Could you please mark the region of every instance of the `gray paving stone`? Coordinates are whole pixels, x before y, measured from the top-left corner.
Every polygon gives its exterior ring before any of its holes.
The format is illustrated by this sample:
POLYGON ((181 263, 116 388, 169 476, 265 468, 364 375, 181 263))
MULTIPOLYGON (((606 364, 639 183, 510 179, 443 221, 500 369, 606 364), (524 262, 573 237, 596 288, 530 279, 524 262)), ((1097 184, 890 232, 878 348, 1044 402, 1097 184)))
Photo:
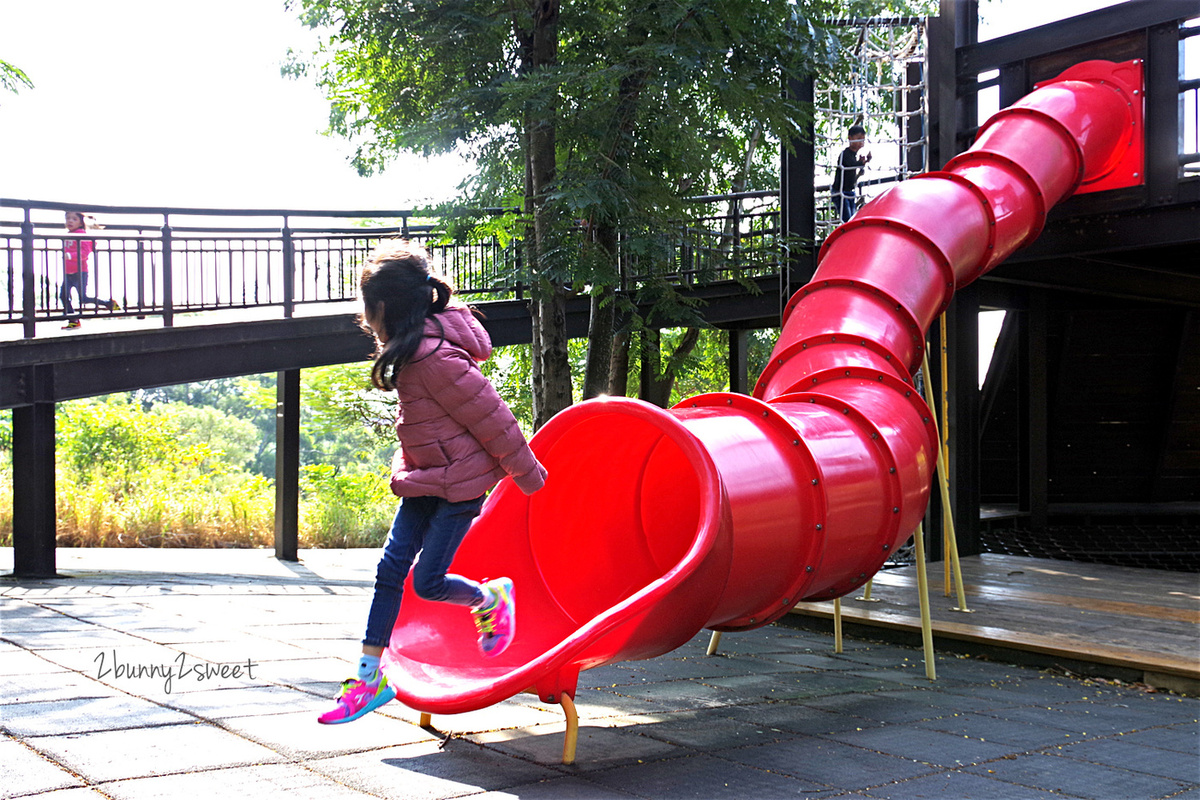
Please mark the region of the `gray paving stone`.
POLYGON ((1200 760, 1200 724, 1190 722, 1147 729, 1122 735, 1121 740, 1136 744, 1188 754, 1200 760))
POLYGON ((949 771, 871 789, 866 793, 871 797, 886 800, 911 800, 918 798, 933 800, 963 800, 967 798, 974 800, 1030 800, 1043 796, 1033 790, 987 777, 961 772, 949 771))
MULTIPOLYGON (((438 732, 459 735, 558 723, 564 721, 565 717, 559 705, 540 704, 530 695, 530 703, 521 702, 520 696, 489 707, 474 711, 450 715, 432 715, 432 725, 438 732)), ((416 723, 419 719, 419 713, 411 710, 396 701, 381 708, 379 712, 416 723)))
POLYGON ((1107 738, 1076 743, 1062 747, 1061 754, 1067 757, 1135 772, 1144 773, 1200 786, 1200 759, 1180 758, 1177 753, 1132 743, 1122 738, 1107 738))
POLYGON ((0 676, 41 674, 64 671, 63 667, 25 648, 18 648, 14 645, 14 649, 0 652, 0 676))
POLYGON ((4 636, 9 641, 35 651, 61 650, 65 649, 74 651, 83 648, 115 648, 134 647, 145 644, 145 640, 121 631, 98 627, 93 625, 86 629, 75 630, 23 631, 5 631, 4 636))
POLYGON ((39 793, 37 796, 40 800, 107 800, 107 796, 98 790, 93 788, 76 788, 62 789, 39 793))
POLYGON ((892 697, 887 695, 850 693, 804 701, 805 706, 888 723, 909 723, 941 716, 945 712, 926 703, 892 697))
POLYGON ((208 724, 185 724, 60 736, 42 737, 36 740, 37 747, 91 783, 280 761, 282 757, 262 746, 208 724))
POLYGON ((301 759, 322 758, 377 749, 381 747, 439 740, 444 737, 426 731, 414 723, 376 713, 369 714, 351 723, 328 725, 318 724, 315 710, 262 716, 246 716, 216 720, 223 728, 292 758, 301 759))
POLYGON ((62 788, 82 786, 83 782, 51 760, 22 743, 11 739, 2 739, 0 743, 0 762, 3 779, 0 783, 0 797, 9 798, 36 794, 62 788))
POLYGON ((122 695, 113 696, 12 704, 4 706, 3 727, 11 736, 35 737, 176 724, 194 721, 191 716, 139 698, 122 695))
POLYGON ((1007 746, 974 738, 935 731, 917 729, 911 726, 888 725, 880 728, 873 728, 860 731, 845 731, 827 735, 828 738, 873 751, 948 768, 957 768, 1003 757, 1026 749, 1021 746, 1007 746))
POLYGON ((134 779, 102 784, 103 791, 117 800, 171 800, 182 797, 202 798, 233 797, 267 800, 274 798, 285 800, 339 800, 370 797, 361 791, 343 786, 324 776, 316 774, 301 766, 290 764, 273 764, 201 771, 178 775, 134 779))
POLYGON ((1010 707, 992 700, 977 699, 962 693, 951 694, 941 690, 946 687, 931 684, 924 687, 878 692, 877 696, 890 698, 924 704, 945 714, 992 711, 997 708, 1010 707))
POLYGON ((585 777, 562 777, 512 787, 506 790, 493 791, 471 796, 471 800, 626 800, 638 796, 621 790, 602 787, 585 777))
POLYGON ((73 672, 58 672, 51 681, 45 673, 5 676, 2 681, 4 688, 4 703, 39 702, 117 696, 118 692, 104 684, 73 672))
POLYGON ((796 736, 794 732, 754 722, 750 720, 729 718, 708 713, 686 712, 676 712, 652 721, 641 722, 637 727, 638 734, 680 746, 703 750, 719 750, 766 743, 796 736))
POLYGON ((771 656, 772 660, 782 663, 815 670, 848 670, 860 668, 862 664, 835 657, 832 653, 804 651, 775 654, 771 656))
POLYGON ((642 670, 634 668, 637 662, 632 665, 620 664, 606 665, 580 673, 578 685, 579 690, 607 688, 644 682, 646 678, 645 674, 642 670))
POLYGON ((615 717, 630 716, 638 717, 660 715, 673 711, 663 704, 630 696, 621 692, 628 690, 622 687, 597 691, 579 691, 575 698, 577 713, 581 722, 601 722, 615 717))
POLYGON ((510 757, 468 741, 452 740, 442 749, 436 744, 424 743, 379 749, 369 752, 306 762, 306 766, 314 772, 331 778, 344 785, 384 797, 402 797, 406 800, 430 800, 467 795, 521 785, 561 776, 558 770, 510 757))
POLYGON ((677 680, 685 680, 727 677, 738 673, 737 666, 719 657, 696 656, 679 658, 674 658, 669 655, 644 662, 638 675, 648 681, 677 680))
POLYGON ((999 718, 985 714, 966 713, 949 715, 938 718, 916 722, 912 727, 940 731, 959 736, 968 736, 986 741, 1019 746, 1026 750, 1032 750, 1054 745, 1060 745, 1064 739, 1064 730, 1032 723, 999 718))
POLYGON ((727 713, 733 718, 748 721, 754 725, 777 728, 786 732, 808 735, 819 735, 849 730, 859 730, 883 726, 881 722, 792 703, 771 703, 729 709, 727 713))
POLYGON ((988 713, 1002 718, 1033 722, 1060 729, 1072 733, 1074 737, 1093 737, 1132 732, 1146 728, 1182 721, 1179 717, 1172 717, 1170 712, 1176 710, 1169 707, 1151 710, 1144 707, 1134 709, 1126 704, 1111 706, 1098 703, 1073 703, 1048 706, 1028 706, 1021 708, 999 709, 988 713))
MULTIPOLYGON (((701 631, 680 649, 654 660, 613 665, 582 673, 577 701, 582 723, 575 767, 560 765, 564 726, 561 710, 523 695, 480 713, 433 718, 451 739, 417 728, 417 713, 395 703, 346 726, 320 726, 314 721, 352 669, 378 551, 314 551, 298 566, 275 561, 269 552, 63 551, 76 576, 65 581, 0 582, 2 613, 16 608, 23 634, 43 634, 33 652, 0 637, 0 726, 19 729, 17 747, 43 748, 69 770, 86 767, 68 788, 44 790, 39 798, 122 797, 303 794, 322 796, 593 798, 703 796, 692 777, 698 773, 713 797, 988 797, 1041 798, 1060 786, 1068 796, 1200 798, 1182 770, 1200 758, 1200 700, 1069 678, 999 662, 938 654, 939 681, 926 681, 920 649, 847 638, 844 654, 834 654, 830 635, 781 626, 726 635, 717 656, 704 655, 711 635, 701 631), (178 683, 168 695, 157 680, 109 677, 96 689, 97 655, 115 649, 125 661, 149 663, 180 653, 209 664, 250 658, 258 665, 252 683, 178 683), (961 770, 915 762, 987 757, 992 747, 1009 754, 961 770), (751 776, 726 796, 723 775, 751 776), (104 691, 108 705, 81 695, 104 691), (111 637, 128 634, 134 644, 113 644, 111 637), (216 724, 196 723, 193 712, 211 717, 216 724), (104 574, 94 564, 120 567, 104 574)), ((0 764, 18 763, 0 749, 0 764)))
POLYGON ((55 633, 80 634, 85 635, 98 627, 95 623, 78 619, 58 613, 51 613, 32 615, 13 614, 7 608, 4 612, 3 635, 10 640, 23 643, 26 638, 55 633))
POLYGON ((713 754, 722 758, 832 788, 855 791, 941 771, 928 765, 892 756, 872 752, 834 741, 813 737, 804 737, 768 745, 724 751, 713 754))
POLYGON ((685 681, 676 681, 650 684, 643 686, 620 687, 614 691, 644 702, 650 702, 667 710, 675 710, 705 708, 719 708, 746 702, 753 702, 762 698, 746 698, 728 690, 695 682, 685 681))
MULTIPOLYGON (((689 751, 666 742, 643 736, 638 725, 581 725, 578 733, 576 761, 572 769, 582 772, 588 772, 683 755, 689 751)), ((551 767, 561 767, 565 725, 560 724, 510 731, 498 731, 469 737, 471 741, 487 745, 488 749, 523 760, 551 767)))
MULTIPOLYGON (((221 688, 181 693, 159 699, 164 705, 208 719, 217 718, 231 718, 243 716, 259 716, 276 713, 285 714, 294 711, 298 707, 312 706, 316 715, 317 702, 313 695, 278 686, 249 686, 237 688, 221 688)), ((332 708, 331 701, 326 704, 332 708)))
POLYGON ((1041 791, 1065 794, 1095 800, 1111 800, 1115 798, 1164 798, 1188 787, 1180 782, 1057 756, 1037 753, 996 761, 983 765, 968 767, 963 771, 992 777, 1041 791))
POLYGON ((810 781, 800 780, 701 754, 613 769, 589 776, 591 780, 612 789, 629 789, 639 796, 663 800, 712 800, 752 798, 818 797, 829 788, 810 781))

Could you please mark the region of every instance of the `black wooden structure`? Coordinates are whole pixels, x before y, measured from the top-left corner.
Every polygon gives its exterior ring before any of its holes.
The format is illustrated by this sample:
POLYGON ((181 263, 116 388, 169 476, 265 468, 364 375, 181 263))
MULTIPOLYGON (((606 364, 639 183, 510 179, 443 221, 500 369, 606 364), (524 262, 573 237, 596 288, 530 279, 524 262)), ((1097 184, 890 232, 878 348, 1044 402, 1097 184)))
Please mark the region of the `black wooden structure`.
MULTIPOLYGON (((968 145, 977 123, 977 94, 998 86, 1001 107, 1029 92, 1033 84, 1080 60, 1144 58, 1146 69, 1146 146, 1145 185, 1073 198, 1051 213, 1041 239, 978 282, 958 293, 947 316, 951 415, 951 500, 961 554, 979 553, 985 537, 1045 532, 1068 517, 1113 520, 1171 519, 1194 532, 1200 524, 1200 176, 1182 168, 1200 159, 1184 147, 1181 98, 1197 94, 1197 80, 1180 80, 1180 43, 1199 31, 1200 0, 1141 0, 979 44, 976 0, 944 0, 939 18, 930 20, 928 47, 928 137, 935 168, 968 145), (980 391, 977 364, 979 310, 1004 309, 1009 312, 991 368, 980 391)), ((295 559, 300 368, 364 359, 370 345, 346 309, 333 315, 295 316, 289 307, 284 319, 0 342, 0 408, 13 408, 15 574, 54 575, 54 404, 65 400, 145 387, 264 372, 278 372, 276 554, 295 559)), ((704 299, 707 321, 738 332, 777 325, 782 304, 815 270, 812 253, 793 252, 776 274, 754 277, 757 295, 729 280, 687 289, 704 299)), ((813 153, 811 145, 800 141, 783 156, 778 228, 783 235, 813 238, 813 153)), ((489 303, 487 326, 496 344, 528 343, 531 329, 526 304, 520 298, 489 303)), ((744 335, 731 335, 731 390, 746 391, 744 335)), ((586 336, 588 300, 581 298, 568 307, 568 328, 571 336, 586 336)), ((812 84, 797 84, 789 90, 811 98, 812 84)))

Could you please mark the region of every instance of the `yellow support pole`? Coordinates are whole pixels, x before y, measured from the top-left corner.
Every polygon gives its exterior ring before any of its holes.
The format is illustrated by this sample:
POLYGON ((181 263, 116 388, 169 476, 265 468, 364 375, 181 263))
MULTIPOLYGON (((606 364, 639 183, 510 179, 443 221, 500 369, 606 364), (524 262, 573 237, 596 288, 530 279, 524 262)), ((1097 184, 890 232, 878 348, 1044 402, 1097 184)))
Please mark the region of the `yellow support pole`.
MULTIPOLYGON (((949 484, 947 471, 948 459, 943 457, 942 448, 937 448, 937 478, 943 509, 944 533, 948 534, 946 540, 948 544, 946 561, 948 566, 953 566, 958 605, 954 610, 970 613, 970 609, 966 605, 965 593, 957 548, 952 516, 950 512, 949 484)), ((923 356, 924 392, 926 401, 930 408, 935 407, 930 377, 927 354, 923 356)))
MULTIPOLYGON (((949 431, 948 370, 947 327, 946 317, 944 313, 939 318, 940 346, 940 380, 939 384, 941 401, 940 414, 941 454, 942 463, 948 465, 949 457, 949 431)), ((950 553, 950 540, 953 536, 953 520, 948 506, 943 506, 943 553, 950 553)), ((951 576, 950 569, 950 558, 943 558, 943 578, 944 596, 949 596, 951 576)))
POLYGON ((578 737, 578 715, 572 699, 567 693, 563 692, 560 697, 560 703, 566 716, 566 727, 562 763, 567 766, 575 762, 578 737))
POLYGON ((713 631, 710 640, 707 650, 706 655, 711 656, 717 653, 717 652, 721 638, 721 631, 713 631))
POLYGON ((421 713, 419 720, 419 727, 426 728, 432 727, 432 719, 431 714, 427 713, 421 713))
POLYGON ((915 548, 917 567, 919 603, 921 619, 924 656, 927 678, 932 681, 936 680, 936 669, 933 646, 930 609, 926 571, 926 565, 922 526, 919 524, 914 535, 915 548))
POLYGON ((854 598, 858 601, 875 603, 881 601, 872 598, 872 594, 873 578, 864 585, 864 594, 854 598))
POLYGON ((835 653, 839 654, 843 652, 842 621, 841 616, 841 598, 835 598, 834 603, 834 627, 835 653))

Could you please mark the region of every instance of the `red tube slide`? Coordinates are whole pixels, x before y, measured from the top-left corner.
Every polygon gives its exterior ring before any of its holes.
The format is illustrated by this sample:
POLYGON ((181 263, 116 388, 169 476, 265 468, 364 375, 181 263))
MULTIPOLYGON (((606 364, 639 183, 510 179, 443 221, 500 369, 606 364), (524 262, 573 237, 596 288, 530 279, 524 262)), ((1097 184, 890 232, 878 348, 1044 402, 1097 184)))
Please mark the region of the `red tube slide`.
POLYGON ((574 695, 579 671, 611 662, 652 657, 675 649, 705 627, 725 631, 758 627, 781 617, 796 601, 835 598, 861 587, 914 531, 927 506, 938 440, 931 415, 910 381, 921 362, 927 329, 958 288, 977 278, 1039 235, 1047 210, 1075 192, 1139 180, 1141 150, 1141 63, 1086 62, 1071 69, 986 122, 973 146, 938 171, 898 184, 827 238, 816 275, 788 304, 779 341, 752 397, 727 393, 696 396, 667 411, 633 400, 613 397, 580 403, 553 418, 531 442, 551 475, 544 490, 527 498, 506 480, 494 491, 455 559, 452 570, 476 578, 510 576, 516 585, 517 630, 512 647, 494 660, 480 655, 470 617, 461 607, 423 601, 407 590, 384 664, 401 702, 424 713, 455 713, 481 708, 532 688, 547 702, 574 695))

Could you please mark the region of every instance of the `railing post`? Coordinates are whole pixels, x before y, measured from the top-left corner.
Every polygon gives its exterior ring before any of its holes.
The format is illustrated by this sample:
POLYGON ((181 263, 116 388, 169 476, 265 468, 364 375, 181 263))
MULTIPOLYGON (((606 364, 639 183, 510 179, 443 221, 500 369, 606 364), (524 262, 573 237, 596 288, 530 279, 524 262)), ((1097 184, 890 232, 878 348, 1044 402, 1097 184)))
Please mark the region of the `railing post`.
POLYGON ((164 223, 161 229, 162 246, 163 292, 163 319, 165 327, 173 327, 173 237, 168 214, 163 214, 164 223))
POLYGON ((21 227, 22 251, 22 304, 23 334, 25 338, 33 338, 36 334, 35 316, 36 312, 36 281, 34 269, 33 244, 33 228, 30 208, 27 204, 24 208, 24 220, 21 227))
POLYGON ((282 241, 284 298, 283 305, 285 318, 291 318, 294 312, 295 300, 295 278, 294 245, 288 217, 284 215, 281 233, 282 241))
MULTIPOLYGON (((143 232, 140 228, 138 231, 139 237, 137 241, 137 303, 139 309, 144 309, 146 304, 145 295, 145 245, 144 241, 141 237, 143 232)), ((139 315, 139 319, 144 317, 144 315, 139 315)))

